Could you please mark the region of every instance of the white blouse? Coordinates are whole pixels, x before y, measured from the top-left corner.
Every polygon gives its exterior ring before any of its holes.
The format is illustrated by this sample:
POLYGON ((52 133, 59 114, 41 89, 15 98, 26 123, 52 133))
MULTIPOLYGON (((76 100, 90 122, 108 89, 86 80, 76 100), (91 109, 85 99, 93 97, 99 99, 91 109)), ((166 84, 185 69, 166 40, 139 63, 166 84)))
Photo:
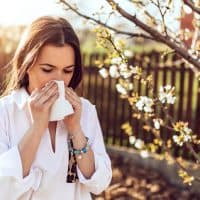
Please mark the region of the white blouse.
POLYGON ((85 178, 77 166, 77 171, 79 180, 75 183, 67 183, 66 181, 68 166, 69 153, 67 141, 67 132, 62 121, 57 121, 55 152, 52 149, 50 135, 47 128, 42 138, 34 161, 32 164, 29 175, 23 178, 23 174, 22 163, 18 147, 18 144, 30 126, 30 115, 28 111, 27 102, 28 94, 24 88, 21 89, 13 91, 11 94, 0 99, 0 199, 3 200, 81 200, 91 200, 91 196, 90 193, 99 194, 109 185, 112 176, 111 163, 105 149, 102 133, 95 106, 86 99, 81 96, 82 105, 81 126, 84 133, 89 139, 90 145, 94 153, 95 161, 95 172, 89 179, 85 178))

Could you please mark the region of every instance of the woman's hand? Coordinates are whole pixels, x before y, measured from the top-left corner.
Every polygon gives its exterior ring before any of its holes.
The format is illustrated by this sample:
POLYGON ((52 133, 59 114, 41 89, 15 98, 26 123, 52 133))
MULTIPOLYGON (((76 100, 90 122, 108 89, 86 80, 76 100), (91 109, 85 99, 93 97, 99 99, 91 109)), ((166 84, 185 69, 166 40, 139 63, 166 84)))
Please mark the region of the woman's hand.
POLYGON ((82 106, 81 101, 79 97, 73 89, 66 86, 65 87, 65 98, 69 101, 72 106, 74 110, 74 113, 65 117, 64 119, 64 123, 70 135, 72 135, 76 134, 76 133, 81 131, 80 119, 81 119, 82 106))
POLYGON ((35 89, 31 94, 28 101, 29 109, 31 115, 32 124, 38 131, 41 135, 48 126, 50 110, 52 105, 58 97, 59 96, 57 84, 53 81, 49 81, 42 89, 35 89))

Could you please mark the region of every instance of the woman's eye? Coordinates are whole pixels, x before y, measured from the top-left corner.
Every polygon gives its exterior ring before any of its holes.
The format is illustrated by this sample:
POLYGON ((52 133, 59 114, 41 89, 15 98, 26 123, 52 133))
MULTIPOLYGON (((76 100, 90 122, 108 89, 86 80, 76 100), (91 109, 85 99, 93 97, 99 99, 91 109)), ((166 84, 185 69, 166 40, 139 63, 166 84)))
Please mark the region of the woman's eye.
MULTIPOLYGON (((63 68, 63 72, 67 74, 74 72, 72 71, 74 70, 64 69, 63 68)), ((40 68, 43 69, 41 70, 47 73, 50 73, 53 69, 40 68)))
POLYGON ((42 68, 42 72, 43 71, 48 73, 52 71, 52 69, 48 69, 42 68))
POLYGON ((72 70, 63 70, 65 74, 66 73, 72 73, 74 71, 72 70))

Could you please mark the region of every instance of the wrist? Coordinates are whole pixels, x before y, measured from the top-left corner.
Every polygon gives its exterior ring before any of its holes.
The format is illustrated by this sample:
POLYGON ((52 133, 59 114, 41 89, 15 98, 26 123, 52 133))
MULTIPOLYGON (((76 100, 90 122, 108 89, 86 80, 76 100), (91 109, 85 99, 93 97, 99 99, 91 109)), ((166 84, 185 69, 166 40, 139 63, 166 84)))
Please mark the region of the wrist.
POLYGON ((73 145, 74 148, 77 149, 83 148, 84 144, 85 146, 86 141, 86 137, 83 132, 82 130, 79 132, 77 132, 72 135, 73 134, 69 134, 69 139, 72 141, 73 145))
POLYGON ((73 129, 68 131, 70 139, 71 138, 72 139, 76 137, 78 135, 83 134, 82 128, 80 126, 78 127, 77 127, 73 129))
POLYGON ((89 146, 89 140, 88 142, 89 138, 87 137, 85 137, 85 141, 86 139, 84 146, 78 149, 74 148, 71 148, 70 150, 73 154, 73 155, 77 156, 78 159, 82 159, 82 155, 88 152, 89 146))
POLYGON ((43 135, 44 132, 46 128, 40 126, 39 124, 33 123, 31 126, 31 130, 39 135, 43 135))

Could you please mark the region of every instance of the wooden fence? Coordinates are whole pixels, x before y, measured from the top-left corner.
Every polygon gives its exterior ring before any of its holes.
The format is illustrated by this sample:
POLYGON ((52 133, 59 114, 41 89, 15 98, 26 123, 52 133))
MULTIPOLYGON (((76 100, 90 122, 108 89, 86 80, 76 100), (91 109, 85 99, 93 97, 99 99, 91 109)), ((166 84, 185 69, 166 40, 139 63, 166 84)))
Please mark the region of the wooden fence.
MULTIPOLYGON (((142 67, 145 72, 153 75, 153 84, 155 93, 159 91, 160 86, 168 84, 176 87, 176 97, 177 97, 175 105, 170 106, 170 113, 175 121, 179 120, 188 121, 191 128, 200 136, 200 90, 199 92, 200 85, 197 78, 190 68, 186 67, 186 64, 176 55, 169 55, 162 57, 159 53, 153 52, 149 54, 136 54, 129 62, 129 64, 142 67)), ((85 64, 85 73, 83 81, 84 87, 84 96, 88 98, 92 103, 96 104, 106 143, 123 146, 130 146, 129 139, 128 137, 121 128, 121 124, 128 121, 132 124, 135 137, 142 139, 146 142, 150 142, 154 139, 152 135, 141 128, 143 125, 141 121, 137 120, 132 117, 132 111, 127 101, 120 98, 118 93, 115 88, 116 81, 118 80, 110 78, 104 79, 98 74, 98 69, 94 64, 96 59, 104 59, 104 57, 99 55, 90 55, 90 57, 84 57, 85 64)), ((181 155, 181 154, 188 158, 190 156, 186 147, 181 148, 175 147, 173 151, 175 156, 181 155)), ((140 84, 136 83, 134 86, 140 95, 149 95, 149 90, 140 84)), ((172 133, 168 129, 162 128, 161 133, 162 138, 166 141, 172 133)), ((161 112, 162 119, 166 119, 165 114, 161 112)), ((200 151, 199 147, 195 146, 196 151, 200 151)), ((155 112, 159 113, 160 111, 157 107, 155 112)), ((158 152, 162 152, 162 148, 160 148, 158 152)))
MULTIPOLYGON (((84 55, 83 58, 85 69, 84 67, 83 89, 84 89, 83 96, 89 99, 94 104, 97 106, 98 113, 100 120, 106 143, 129 147, 130 145, 128 136, 124 133, 120 126, 125 122, 128 121, 132 124, 135 137, 143 139, 146 142, 150 142, 154 139, 152 135, 142 129, 143 125, 141 121, 137 120, 132 117, 132 111, 127 101, 120 98, 118 93, 115 88, 116 81, 118 80, 109 78, 104 79, 99 75, 97 66, 95 68, 95 61, 98 59, 102 60, 105 59, 105 55, 92 54, 94 55, 84 55)), ((153 52, 149 54, 135 54, 132 59, 128 60, 130 65, 142 67, 145 72, 153 75, 153 82, 155 93, 157 93, 161 85, 169 84, 175 86, 177 99, 175 105, 170 107, 170 114, 173 116, 174 120, 179 120, 188 121, 191 128, 200 136, 200 84, 192 71, 188 68, 184 62, 180 61, 180 58, 176 55, 169 55, 162 57, 159 53, 153 52)), ((186 158, 190 157, 187 149, 184 145, 183 148, 174 147, 174 154, 177 155, 183 154, 186 158)), ((149 95, 149 90, 136 82, 134 86, 140 95, 149 95)), ((160 134, 165 141, 173 133, 163 128, 160 134)), ((1 54, 0 60, 1 66, 5 65, 9 60, 8 56, 3 58, 1 54)), ((1 72, 0 77, 0 83, 4 78, 4 77, 1 72)), ((200 148, 195 145, 195 149, 199 152, 200 148)), ((166 117, 163 112, 161 115, 164 120, 166 117)), ((156 108, 157 113, 161 111, 156 108)), ((161 152, 162 148, 158 150, 161 152)))

